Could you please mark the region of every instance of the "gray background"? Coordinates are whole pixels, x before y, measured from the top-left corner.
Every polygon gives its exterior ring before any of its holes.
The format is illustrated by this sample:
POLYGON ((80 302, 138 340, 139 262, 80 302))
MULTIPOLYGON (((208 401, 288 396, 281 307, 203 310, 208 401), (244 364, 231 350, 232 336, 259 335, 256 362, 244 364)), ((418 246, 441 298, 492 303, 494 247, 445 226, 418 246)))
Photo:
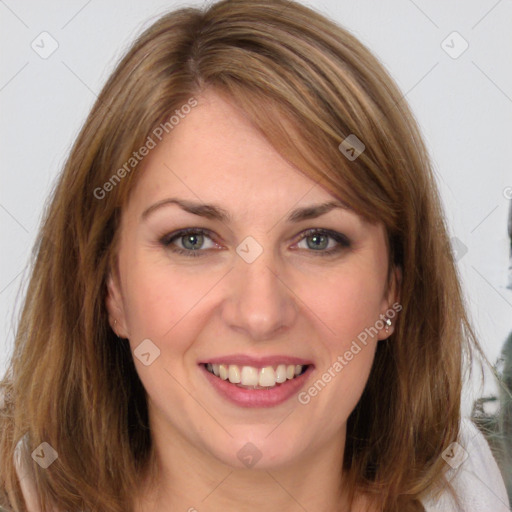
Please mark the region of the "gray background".
MULTIPOLYGON (((450 227, 459 256, 458 264, 471 316, 489 360, 495 363, 505 338, 512 328, 512 290, 507 289, 508 243, 506 224, 509 199, 512 195, 512 69, 509 61, 512 50, 512 0, 431 1, 409 0, 378 1, 318 0, 304 2, 339 22, 373 50, 394 77, 418 119, 433 160, 450 227), (457 31, 470 46, 455 59, 465 43, 453 31, 457 31)), ((205 4, 200 2, 93 0, 58 2, 0 0, 0 110, 1 179, 0 196, 0 239, 2 244, 0 274, 0 374, 4 369, 12 347, 16 320, 28 277, 27 263, 39 224, 43 206, 75 137, 102 86, 118 60, 136 36, 162 14, 176 6, 205 4), (51 39, 41 32, 48 32, 58 44, 57 51, 43 59, 31 46, 39 47, 40 52, 51 49, 51 39)), ((469 414, 473 398, 494 391, 490 381, 483 390, 475 384, 467 385, 463 413, 469 414)))

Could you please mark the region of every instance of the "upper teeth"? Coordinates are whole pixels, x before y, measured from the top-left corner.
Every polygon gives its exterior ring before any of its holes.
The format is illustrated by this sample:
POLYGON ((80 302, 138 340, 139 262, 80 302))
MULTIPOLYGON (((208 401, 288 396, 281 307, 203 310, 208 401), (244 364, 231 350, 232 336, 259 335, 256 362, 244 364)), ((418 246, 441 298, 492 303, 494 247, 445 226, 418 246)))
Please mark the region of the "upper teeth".
POLYGON ((269 366, 259 368, 248 366, 239 367, 238 365, 218 364, 214 364, 208 363, 206 366, 207 370, 224 380, 228 380, 234 384, 241 384, 245 386, 251 386, 272 387, 279 383, 284 383, 287 379, 291 380, 302 372, 304 367, 303 365, 290 365, 280 364, 275 367, 269 366))

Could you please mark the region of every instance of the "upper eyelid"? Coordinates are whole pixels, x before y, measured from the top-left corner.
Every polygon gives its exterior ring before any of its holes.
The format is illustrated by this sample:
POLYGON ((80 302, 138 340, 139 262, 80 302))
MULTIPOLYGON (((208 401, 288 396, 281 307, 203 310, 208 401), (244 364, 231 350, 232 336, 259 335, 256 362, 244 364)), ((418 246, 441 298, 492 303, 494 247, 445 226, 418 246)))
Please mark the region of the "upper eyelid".
POLYGON ((213 232, 208 229, 204 228, 184 228, 168 233, 164 234, 163 236, 159 237, 159 240, 162 241, 168 240, 169 242, 174 239, 178 239, 182 237, 187 235, 187 233, 198 233, 203 234, 214 240, 213 232))

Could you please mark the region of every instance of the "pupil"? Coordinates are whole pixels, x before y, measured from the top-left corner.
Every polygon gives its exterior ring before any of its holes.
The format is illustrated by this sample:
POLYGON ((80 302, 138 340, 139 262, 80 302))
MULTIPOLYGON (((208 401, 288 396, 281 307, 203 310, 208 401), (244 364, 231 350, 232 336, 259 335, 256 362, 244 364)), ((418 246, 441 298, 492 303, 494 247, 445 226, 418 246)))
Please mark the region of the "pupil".
POLYGON ((313 248, 325 248, 327 244, 323 243, 322 245, 321 240, 319 244, 316 242, 323 238, 324 243, 327 239, 328 238, 324 235, 320 235, 316 234, 311 236, 311 239, 314 240, 313 244, 314 244, 313 248))
POLYGON ((194 250, 201 244, 196 241, 203 235, 188 235, 185 237, 185 241, 184 246, 189 249, 194 250), (187 243, 191 243, 191 247, 187 247, 187 243))

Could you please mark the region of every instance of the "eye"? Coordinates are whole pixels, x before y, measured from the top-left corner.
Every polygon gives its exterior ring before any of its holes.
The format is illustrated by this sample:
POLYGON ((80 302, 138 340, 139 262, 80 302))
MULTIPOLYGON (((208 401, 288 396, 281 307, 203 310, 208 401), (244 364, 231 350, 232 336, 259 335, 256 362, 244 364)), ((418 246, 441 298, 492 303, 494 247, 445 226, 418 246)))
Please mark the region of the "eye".
MULTIPOLYGON (((218 244, 212 241, 211 234, 209 231, 201 228, 187 228, 164 236, 160 239, 160 243, 173 252, 179 254, 190 257, 197 257, 206 255, 208 249, 218 248, 218 244), (205 247, 205 240, 210 240, 210 244, 205 247)), ((330 230, 313 228, 301 233, 298 244, 305 243, 307 247, 298 247, 301 249, 305 249, 309 252, 319 256, 330 256, 350 247, 352 242, 343 234, 330 230)))
MULTIPOLYGON (((174 252, 180 254, 193 257, 203 256, 205 251, 200 249, 205 249, 204 244, 205 239, 211 239, 209 235, 209 231, 199 228, 188 228, 165 236, 160 239, 160 243, 174 252), (174 245, 175 241, 180 241, 181 247, 174 245)), ((213 248, 211 247, 206 247, 206 249, 213 248)))
POLYGON ((349 239, 344 234, 329 230, 316 228, 312 228, 302 233, 299 242, 300 243, 306 242, 306 249, 312 249, 308 252, 315 252, 320 256, 330 256, 350 247, 351 243, 349 239), (329 239, 331 239, 331 243, 329 243, 329 239))

